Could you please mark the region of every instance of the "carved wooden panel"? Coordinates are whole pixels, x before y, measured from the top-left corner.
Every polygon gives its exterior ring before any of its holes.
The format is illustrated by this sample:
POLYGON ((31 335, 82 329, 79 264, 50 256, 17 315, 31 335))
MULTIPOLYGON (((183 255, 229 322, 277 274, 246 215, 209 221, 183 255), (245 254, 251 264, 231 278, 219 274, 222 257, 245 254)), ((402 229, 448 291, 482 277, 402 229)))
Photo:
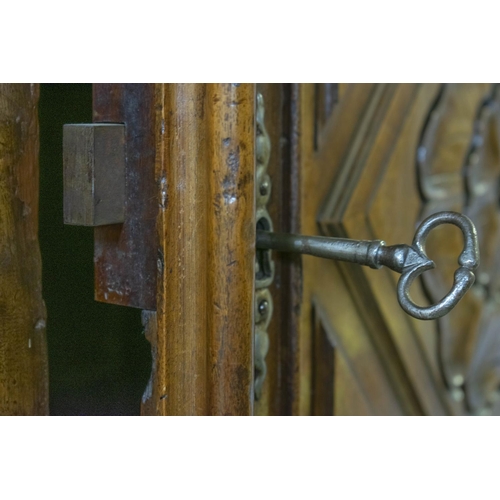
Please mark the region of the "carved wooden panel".
MULTIPOLYGON (((497 302, 499 273, 500 243, 499 183, 500 179, 500 103, 497 85, 475 84, 447 84, 442 86, 436 100, 430 110, 418 150, 417 161, 419 183, 424 204, 420 219, 438 210, 449 209, 465 212, 477 227, 481 254, 481 261, 472 293, 467 294, 457 308, 436 323, 436 332, 439 338, 438 354, 442 375, 453 398, 464 405, 464 410, 481 414, 492 413, 499 396, 500 380, 499 375, 500 347, 497 334, 500 311, 497 302)), ((444 227, 429 240, 429 251, 435 254, 437 268, 434 273, 423 276, 425 293, 433 300, 444 293, 448 287, 454 268, 453 260, 445 257, 458 254, 462 243, 460 235, 444 227)))
MULTIPOLYGON (((383 239, 389 244, 410 242, 413 236, 415 215, 419 202, 415 183, 408 174, 414 167, 414 158, 419 131, 417 124, 423 122, 425 103, 432 98, 433 89, 414 85, 381 84, 372 86, 366 96, 366 100, 351 134, 346 140, 342 154, 330 147, 331 161, 337 164, 336 171, 318 214, 318 223, 323 233, 332 236, 362 239, 383 239)), ((355 303, 356 313, 363 322, 373 345, 373 353, 380 358, 390 384, 405 413, 439 413, 444 411, 442 403, 436 395, 434 379, 421 354, 422 349, 410 318, 400 309, 396 299, 397 276, 386 270, 376 271, 349 264, 337 263, 348 291, 355 303)), ((332 129, 330 139, 333 143, 338 130, 332 129)))
MULTIPOLYGON (((157 127, 157 176, 160 204, 158 277, 158 313, 144 314, 154 359, 151 382, 144 396, 144 414, 209 414, 232 413, 281 414, 433 414, 494 413, 500 374, 496 342, 497 253, 499 153, 497 88, 489 85, 387 84, 344 84, 338 96, 334 87, 319 89, 313 85, 257 85, 266 101, 265 126, 272 142, 268 170, 273 181, 269 209, 275 231, 337 236, 360 239, 384 239, 388 244, 411 243, 416 226, 429 213, 450 208, 467 213, 477 224, 484 258, 477 284, 450 316, 438 321, 418 322, 402 311, 396 297, 397 275, 388 269, 377 270, 305 256, 273 255, 277 273, 270 288, 275 308, 269 327, 269 351, 266 357, 266 376, 258 402, 253 400, 252 374, 251 299, 249 293, 254 225, 248 227, 253 186, 250 180, 254 94, 249 87, 157 85, 157 124, 165 122, 165 129, 157 127), (237 127, 227 130, 211 119, 212 113, 235 113, 237 127), (233 154, 224 148, 234 140, 245 153, 243 170, 235 171, 233 154), (238 267, 242 279, 234 280, 234 271, 220 262, 238 267), (248 215, 233 212, 235 202, 248 215), (242 91, 242 100, 229 97, 242 91), (196 219, 196 232, 187 232, 196 219), (239 376, 244 385, 233 385, 239 376), (178 282, 186 284, 179 294, 178 282)), ((412 286, 412 298, 424 305, 447 293, 462 243, 459 232, 448 226, 429 236, 428 251, 438 267, 412 286)))
MULTIPOLYGON (((380 173, 384 171, 384 160, 393 150, 393 146, 419 89, 415 86, 381 86, 365 84, 343 86, 339 99, 323 129, 323 140, 316 146, 314 139, 316 93, 313 85, 304 84, 299 87, 297 114, 297 145, 292 155, 299 159, 300 232, 306 234, 318 234, 320 230, 317 217, 332 189, 336 189, 340 199, 333 211, 345 215, 349 210, 353 214, 343 218, 340 228, 350 237, 364 237, 360 222, 366 213, 349 204, 355 193, 357 207, 366 205, 371 200, 366 191, 376 185, 380 173), (352 228, 343 222, 352 219, 352 228)), ((326 320, 322 322, 325 331, 335 331, 338 339, 336 346, 342 346, 344 356, 337 356, 334 370, 336 394, 345 394, 344 401, 352 400, 358 392, 366 395, 370 414, 394 414, 409 413, 418 414, 423 412, 404 364, 398 354, 380 311, 373 307, 374 299, 363 305, 364 296, 370 296, 370 288, 365 286, 357 274, 348 275, 339 263, 302 255, 298 260, 301 276, 301 292, 298 306, 297 367, 294 378, 300 396, 293 409, 294 414, 314 414, 315 396, 316 358, 314 354, 317 335, 311 321, 314 308, 322 309, 326 320), (357 384, 340 379, 337 372, 345 366, 344 359, 349 361, 357 375, 357 384), (362 284, 354 287, 354 280, 362 284)), ((284 256, 279 255, 275 259, 277 266, 284 256)), ((340 412, 338 404, 334 413, 340 412)))
POLYGON ((314 362, 312 374, 311 403, 311 413, 316 416, 365 415, 376 413, 376 409, 371 404, 368 396, 363 389, 363 374, 359 374, 353 364, 338 334, 332 326, 328 318, 328 314, 322 308, 320 304, 313 300, 311 323, 313 335, 312 344, 314 362))
MULTIPOLYGON (((307 257, 301 259, 303 282, 300 329, 299 383, 302 389, 298 413, 324 412, 316 397, 319 378, 326 376, 339 394, 344 383, 340 383, 337 374, 339 345, 347 346, 344 351, 355 372, 368 362, 372 362, 372 380, 358 376, 360 390, 366 396, 371 413, 442 414, 489 413, 498 411, 500 346, 496 334, 500 311, 497 307, 500 230, 498 208, 500 177, 499 112, 498 87, 489 85, 380 84, 376 85, 346 85, 323 131, 322 140, 318 145, 303 132, 300 139, 301 171, 301 228, 304 233, 363 239, 383 239, 387 244, 410 243, 417 225, 430 214, 442 210, 454 210, 467 214, 478 227, 482 260, 476 284, 452 313, 437 321, 418 321, 403 313, 396 299, 397 274, 385 269, 376 271, 350 264, 330 262, 307 257), (307 323, 318 309, 323 311, 321 325, 307 323), (337 344, 325 344, 325 331, 336 332, 337 344), (364 357, 358 349, 367 342, 371 347, 372 358, 364 357), (335 360, 326 365, 324 353, 333 350, 335 360), (382 390, 377 388, 385 386, 386 406, 383 402, 382 390), (377 364, 381 370, 376 383, 377 364)), ((416 302, 424 305, 437 301, 448 292, 463 243, 460 232, 452 226, 443 226, 429 236, 427 251, 436 264, 435 269, 413 284, 411 294, 416 302)), ((315 127, 317 117, 307 109, 316 98, 315 89, 303 84, 301 88, 301 128, 315 127)))

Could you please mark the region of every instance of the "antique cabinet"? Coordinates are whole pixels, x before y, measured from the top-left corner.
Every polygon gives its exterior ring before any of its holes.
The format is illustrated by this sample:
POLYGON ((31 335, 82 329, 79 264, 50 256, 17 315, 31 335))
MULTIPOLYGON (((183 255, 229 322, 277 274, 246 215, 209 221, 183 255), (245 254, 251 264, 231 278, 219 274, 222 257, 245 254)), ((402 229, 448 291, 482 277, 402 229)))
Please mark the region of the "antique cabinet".
MULTIPOLYGON (((60 146, 64 167, 64 200, 66 223, 93 225, 95 300, 141 311, 143 329, 151 347, 151 375, 136 405, 143 415, 479 415, 499 413, 498 268, 499 243, 500 101, 497 85, 485 84, 94 84, 91 118, 87 124, 68 124, 60 146), (377 269, 295 253, 256 249, 257 230, 363 240, 383 240, 389 245, 411 243, 418 225, 429 215, 449 210, 467 215, 476 227, 481 259, 473 286, 454 309, 438 319, 423 321, 409 316, 397 301, 398 274, 386 268, 377 269), (121 188, 125 192, 117 213, 103 209, 102 219, 70 216, 85 209, 97 211, 118 196, 121 188), (119 135, 99 143, 100 133, 114 123, 119 135), (99 192, 99 171, 116 180, 99 192)), ((45 256, 40 257, 37 240, 38 154, 37 85, 0 85, 0 95, 0 410, 1 414, 49 414, 45 326, 50 330, 51 309, 44 310, 40 272, 45 256)), ((449 291, 464 242, 459 228, 445 224, 429 233, 426 251, 437 267, 422 274, 411 286, 411 297, 422 306, 438 302, 449 291)))

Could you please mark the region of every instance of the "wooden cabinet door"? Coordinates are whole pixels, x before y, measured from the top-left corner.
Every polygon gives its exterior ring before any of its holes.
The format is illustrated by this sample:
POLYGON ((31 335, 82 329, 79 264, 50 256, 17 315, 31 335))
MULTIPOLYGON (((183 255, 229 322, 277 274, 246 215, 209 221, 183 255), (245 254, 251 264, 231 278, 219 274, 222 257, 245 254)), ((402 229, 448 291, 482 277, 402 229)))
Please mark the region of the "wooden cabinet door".
MULTIPOLYGON (((271 290, 275 306, 268 332, 267 375, 261 398, 256 402, 256 414, 369 415, 438 415, 498 413, 498 327, 497 282, 499 173, 499 104, 495 85, 379 84, 304 84, 287 86, 258 85, 266 104, 266 127, 270 135, 272 153, 269 166, 273 192, 269 207, 275 230, 315 235, 384 240, 388 244, 411 243, 417 226, 428 215, 445 209, 467 214, 477 226, 482 256, 475 285, 452 312, 439 320, 421 321, 406 315, 397 302, 396 288, 399 275, 387 269, 379 270, 307 256, 298 257, 272 252, 276 273, 271 290)), ((463 242, 459 229, 448 225, 436 228, 429 237, 426 250, 437 266, 412 285, 411 294, 417 303, 424 305, 437 301, 449 291, 463 242)))
MULTIPOLYGON (((99 84, 94 86, 94 122, 122 124, 125 136, 123 173, 126 196, 124 223, 103 224, 95 229, 95 299, 140 309, 152 353, 151 377, 142 400, 143 415, 447 415, 500 413, 499 312, 499 265, 500 93, 492 84, 99 84), (445 209, 468 214, 477 228, 482 259, 475 284, 454 310, 439 320, 421 321, 408 316, 397 303, 397 274, 385 268, 379 270, 296 254, 256 249, 256 230, 383 241, 388 244, 411 243, 418 224, 429 215, 445 209)), ((45 312, 40 289, 40 259, 37 240, 37 86, 5 85, 0 88, 0 211, 0 270, 0 414, 47 414, 47 363, 44 332, 45 312)), ((459 229, 446 225, 432 230, 426 250, 437 266, 412 284, 412 298, 421 305, 437 302, 449 290, 463 242, 459 229)))
MULTIPOLYGON (((495 413, 498 393, 496 259, 498 253, 499 107, 496 86, 484 84, 165 84, 94 86, 94 120, 125 123, 127 131, 127 205, 132 223, 96 230, 96 297, 100 300, 141 307, 153 358, 151 379, 144 394, 142 412, 148 415, 439 415, 495 413), (474 287, 451 313, 439 320, 421 321, 408 316, 397 303, 397 274, 387 269, 374 270, 356 265, 276 252, 255 251, 256 229, 411 244, 417 225, 430 214, 449 209, 467 214, 478 228, 482 259, 474 287), (139 248, 135 237, 145 250, 130 257, 126 248, 139 248)), ((459 230, 449 225, 432 230, 426 249, 438 266, 412 285, 412 298, 421 305, 437 302, 449 290, 463 242, 459 230)))
POLYGON ((143 394, 141 412, 145 415, 248 415, 253 413, 254 400, 253 331, 254 305, 255 215, 255 84, 93 84, 93 124, 66 124, 64 138, 65 223, 94 225, 94 254, 95 298, 101 302, 141 309, 146 338, 151 342, 151 376, 143 394), (119 208, 111 218, 103 206, 119 208))

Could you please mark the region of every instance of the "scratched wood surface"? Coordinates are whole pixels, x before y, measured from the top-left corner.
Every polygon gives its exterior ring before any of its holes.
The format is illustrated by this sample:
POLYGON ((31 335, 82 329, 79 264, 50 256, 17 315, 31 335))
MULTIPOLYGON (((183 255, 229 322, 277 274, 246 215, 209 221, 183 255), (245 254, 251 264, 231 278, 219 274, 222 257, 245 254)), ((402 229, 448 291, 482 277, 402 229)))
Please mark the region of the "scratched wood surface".
POLYGON ((143 414, 168 415, 248 415, 253 413, 253 318, 255 230, 254 199, 254 126, 255 86, 250 84, 160 84, 156 86, 157 132, 156 178, 159 189, 158 201, 160 210, 157 227, 159 240, 157 313, 145 313, 146 333, 152 343, 153 365, 152 377, 143 399, 143 414))
MULTIPOLYGON (((411 242, 418 220, 439 208, 464 211, 476 220, 485 257, 476 286, 447 318, 448 323, 415 321, 401 310, 396 298, 397 275, 386 268, 378 271, 350 264, 274 252, 275 278, 271 288, 275 310, 268 329, 270 347, 266 358, 267 374, 259 400, 252 402, 251 342, 249 335, 252 273, 247 251, 253 256, 253 236, 242 229, 252 217, 249 200, 252 195, 241 163, 237 174, 231 145, 240 138, 240 150, 249 153, 248 168, 254 168, 248 129, 241 125, 250 123, 250 97, 229 97, 243 91, 245 86, 157 85, 157 172, 160 206, 158 233, 160 241, 158 311, 143 313, 146 335, 152 345, 153 373, 143 399, 143 414, 370 415, 394 415, 499 414, 500 402, 497 327, 498 254, 498 215, 500 100, 498 88, 479 84, 442 87, 436 84, 258 84, 255 89, 265 97, 265 125, 272 145, 268 169, 273 182, 269 210, 276 231, 383 240, 390 244, 411 242)), ((427 247, 439 266, 435 282, 414 282, 411 296, 423 305, 446 292, 446 274, 453 271, 461 245, 459 234, 436 230, 427 247)))
POLYGON ((41 260, 38 242, 38 125, 37 106, 40 88, 33 84, 0 84, 0 415, 48 415, 48 382, 46 340, 45 335, 46 313, 41 291, 41 260))

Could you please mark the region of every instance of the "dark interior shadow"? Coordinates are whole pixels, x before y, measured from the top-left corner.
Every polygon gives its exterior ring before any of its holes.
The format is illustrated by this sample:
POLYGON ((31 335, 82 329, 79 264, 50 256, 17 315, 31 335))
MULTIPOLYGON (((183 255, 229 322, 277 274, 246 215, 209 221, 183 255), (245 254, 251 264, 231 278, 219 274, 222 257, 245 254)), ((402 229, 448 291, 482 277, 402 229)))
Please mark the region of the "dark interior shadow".
POLYGON ((92 119, 92 84, 42 84, 39 106, 40 132, 40 226, 39 233, 43 270, 43 294, 48 313, 47 330, 49 366, 50 415, 139 415, 141 397, 149 378, 151 367, 150 346, 143 334, 140 310, 95 302, 93 296, 93 228, 63 226, 62 129, 64 123, 90 123, 92 119))

